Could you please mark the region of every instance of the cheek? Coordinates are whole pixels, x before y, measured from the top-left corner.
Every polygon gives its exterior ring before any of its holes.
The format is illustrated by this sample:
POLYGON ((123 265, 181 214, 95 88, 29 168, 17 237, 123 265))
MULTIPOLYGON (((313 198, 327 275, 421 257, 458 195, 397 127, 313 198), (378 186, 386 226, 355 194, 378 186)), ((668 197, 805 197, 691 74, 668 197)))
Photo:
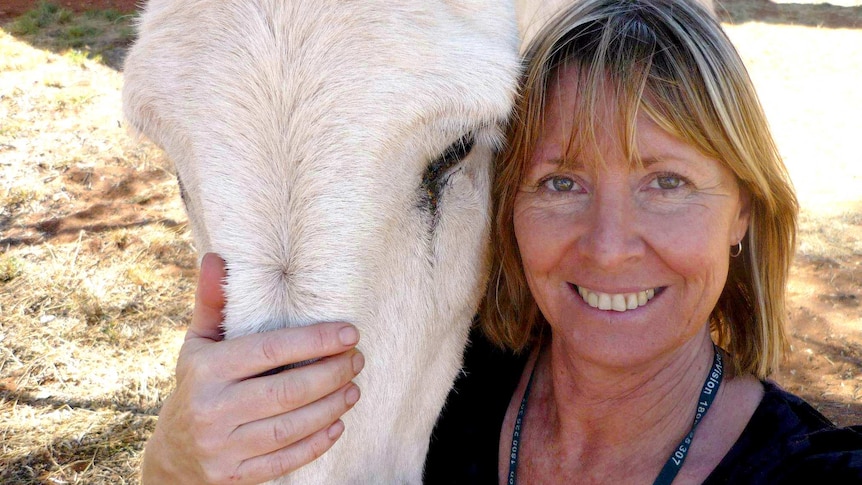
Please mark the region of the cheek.
POLYGON ((535 236, 532 230, 532 225, 527 217, 524 216, 523 212, 518 210, 518 206, 516 204, 513 220, 515 238, 525 274, 529 279, 535 264, 534 260, 537 255, 537 244, 535 236))
POLYGON ((514 228, 523 271, 527 285, 533 298, 540 310, 547 318, 554 320, 556 304, 559 300, 558 283, 561 279, 564 250, 560 240, 560 228, 551 223, 544 217, 538 215, 535 211, 523 210, 519 211, 516 205, 514 216, 514 228))
POLYGON ((566 239, 565 225, 560 221, 544 212, 516 206, 513 219, 515 234, 525 274, 529 280, 551 272, 560 266, 565 255, 566 239))
POLYGON ((726 280, 729 264, 728 248, 725 244, 726 232, 715 230, 707 224, 699 223, 679 224, 675 230, 664 232, 653 240, 653 246, 664 263, 675 273, 681 276, 685 281, 685 286, 688 290, 702 295, 703 303, 714 302, 720 294, 726 280))

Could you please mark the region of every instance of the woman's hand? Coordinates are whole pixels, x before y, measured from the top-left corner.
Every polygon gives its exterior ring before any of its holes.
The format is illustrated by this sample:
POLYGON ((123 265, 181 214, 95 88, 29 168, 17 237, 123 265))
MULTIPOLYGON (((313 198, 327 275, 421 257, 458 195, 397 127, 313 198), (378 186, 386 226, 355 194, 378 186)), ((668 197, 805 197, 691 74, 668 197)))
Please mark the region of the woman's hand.
POLYGON ((284 329, 222 341, 220 327, 225 299, 220 286, 225 274, 223 261, 214 254, 206 254, 202 261, 193 317, 178 358, 175 391, 164 403, 154 432, 146 446, 142 469, 143 483, 260 483, 288 473, 320 457, 340 436, 345 427, 339 418, 359 400, 359 388, 351 382, 363 366, 363 357, 354 347, 358 340, 357 329, 346 323, 324 323, 301 328, 284 329), (316 358, 322 359, 310 365, 264 376, 260 374, 285 365, 316 358))

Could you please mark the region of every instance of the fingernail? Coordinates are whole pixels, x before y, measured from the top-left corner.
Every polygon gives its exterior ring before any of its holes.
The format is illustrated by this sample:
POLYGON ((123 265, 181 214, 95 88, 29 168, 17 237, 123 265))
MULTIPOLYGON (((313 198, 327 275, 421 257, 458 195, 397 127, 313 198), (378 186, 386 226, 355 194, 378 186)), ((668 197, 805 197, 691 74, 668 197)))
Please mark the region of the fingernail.
POLYGON ((357 352, 353 355, 352 359, 352 367, 355 374, 357 374, 363 369, 365 361, 363 356, 361 352, 357 352))
POLYGON ((354 385, 346 391, 345 398, 347 405, 351 406, 355 404, 359 400, 360 396, 360 391, 358 386, 354 385))
POLYGON ((339 420, 334 423, 328 428, 327 433, 329 439, 334 440, 338 439, 344 430, 344 426, 343 421, 339 420))
POLYGON ((342 345, 348 346, 356 344, 359 340, 359 336, 358 332, 354 326, 348 326, 341 329, 338 334, 342 345))

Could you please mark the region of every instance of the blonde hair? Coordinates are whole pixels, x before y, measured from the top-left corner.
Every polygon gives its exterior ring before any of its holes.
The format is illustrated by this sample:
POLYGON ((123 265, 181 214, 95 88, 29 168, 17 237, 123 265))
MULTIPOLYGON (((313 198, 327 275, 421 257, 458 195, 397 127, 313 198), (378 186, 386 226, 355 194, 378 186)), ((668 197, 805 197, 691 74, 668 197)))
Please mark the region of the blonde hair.
POLYGON ((795 248, 797 205, 795 194, 751 81, 739 55, 712 14, 694 0, 582 0, 557 15, 533 40, 527 51, 527 69, 522 79, 521 96, 508 132, 508 146, 498 160, 495 194, 493 245, 494 266, 482 312, 482 326, 491 340, 519 352, 536 341, 547 325, 527 287, 513 227, 514 200, 542 127, 543 107, 547 91, 562 66, 575 66, 578 78, 579 102, 574 115, 573 147, 596 142, 596 129, 592 122, 609 92, 616 104, 622 143, 629 156, 634 152, 637 114, 643 113, 663 129, 723 163, 735 174, 742 189, 751 196, 751 214, 743 254, 731 260, 725 287, 709 318, 715 341, 729 352, 733 370, 762 378, 774 371, 782 360, 786 349, 785 322, 785 288, 795 248))

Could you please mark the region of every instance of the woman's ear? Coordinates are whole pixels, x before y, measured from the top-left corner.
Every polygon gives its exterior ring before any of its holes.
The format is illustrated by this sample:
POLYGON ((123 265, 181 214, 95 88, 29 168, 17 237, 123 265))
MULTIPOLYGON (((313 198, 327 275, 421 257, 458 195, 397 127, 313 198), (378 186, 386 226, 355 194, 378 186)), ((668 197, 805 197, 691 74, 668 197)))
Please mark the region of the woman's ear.
POLYGON ((749 190, 743 186, 740 186, 739 193, 739 201, 736 219, 733 223, 729 245, 734 246, 744 238, 748 229, 751 218, 751 213, 752 197, 749 190))

